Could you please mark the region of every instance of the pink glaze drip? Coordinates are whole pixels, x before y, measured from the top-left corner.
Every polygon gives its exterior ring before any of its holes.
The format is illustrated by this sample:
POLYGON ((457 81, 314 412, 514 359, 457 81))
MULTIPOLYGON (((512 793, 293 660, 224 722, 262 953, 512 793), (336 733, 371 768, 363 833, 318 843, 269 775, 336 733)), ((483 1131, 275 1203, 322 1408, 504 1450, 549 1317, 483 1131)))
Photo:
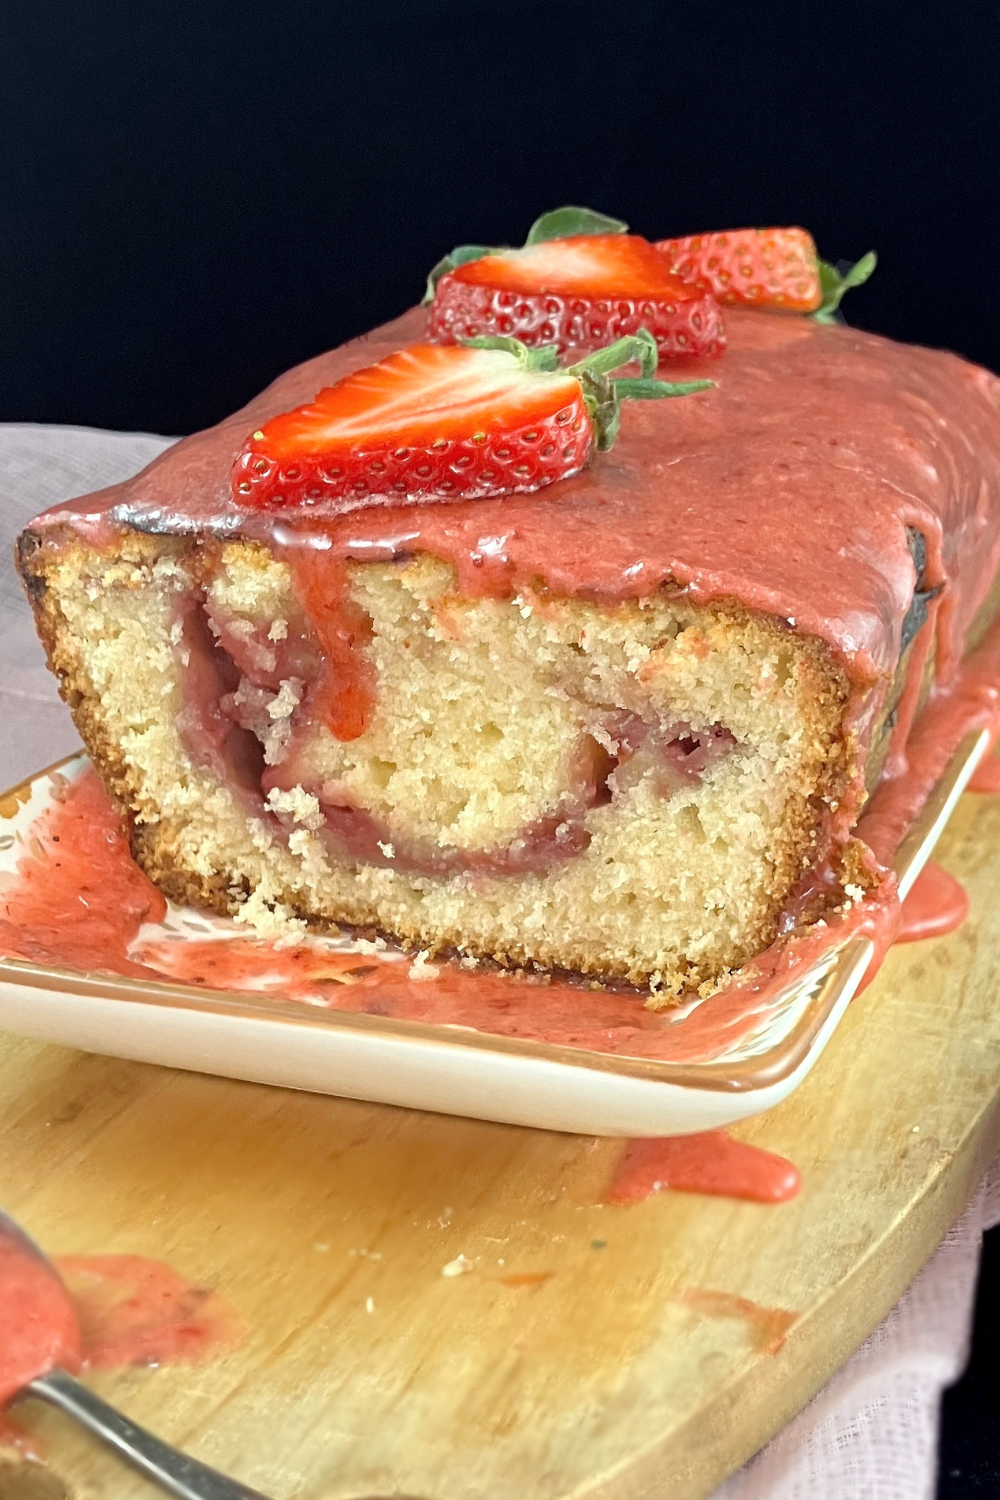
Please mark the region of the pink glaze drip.
POLYGON ((734 1294, 710 1288, 691 1288, 676 1294, 675 1300, 703 1316, 739 1319, 745 1325, 757 1352, 767 1355, 775 1355, 781 1350, 791 1329, 798 1320, 799 1314, 792 1310, 764 1306, 734 1294))
POLYGON ((165 1363, 198 1363, 240 1346, 248 1334, 248 1325, 220 1295, 183 1277, 164 1262, 133 1255, 71 1256, 58 1257, 55 1262, 72 1296, 81 1329, 83 1366, 93 1369, 132 1365, 156 1366, 165 1363))
POLYGON ((918 713, 924 682, 924 674, 929 656, 935 645, 936 623, 942 600, 939 596, 929 602, 927 618, 913 642, 902 694, 896 708, 896 719, 883 772, 883 778, 894 778, 904 774, 908 767, 909 737, 918 713))
POLYGON ((924 868, 902 904, 902 918, 896 941, 902 943, 945 935, 958 929, 966 920, 969 910, 969 897, 963 885, 938 863, 931 861, 924 868))
POLYGON ((964 737, 977 730, 1000 731, 1000 621, 996 622, 977 649, 968 655, 948 688, 938 687, 915 723, 906 746, 906 772, 881 781, 858 825, 857 832, 883 866, 890 862, 902 838, 964 737))
MULTIPOLYGON (((15 1231, 0 1231, 0 1408, 35 1378, 58 1366, 69 1371, 162 1363, 196 1363, 238 1347, 246 1338, 249 1326, 219 1295, 186 1280, 165 1263, 133 1255, 71 1256, 57 1258, 54 1272, 15 1231)), ((7 1439, 21 1446, 24 1436, 12 1428, 7 1439)))
POLYGON ((364 733, 375 707, 374 671, 362 649, 371 638, 371 619, 347 596, 347 575, 343 564, 310 549, 295 549, 285 556, 291 567, 296 591, 322 652, 323 669, 311 707, 314 716, 326 724, 338 739, 349 742, 364 733))
MULTIPOLYGON (((116 894, 149 885, 131 860, 118 815, 92 769, 87 771, 34 824, 17 876, 0 897, 0 953, 37 962, 279 997, 341 1010, 447 1026, 462 1026, 498 1035, 544 1041, 608 1053, 693 1063, 710 1059, 752 1030, 775 987, 820 951, 830 935, 826 928, 767 950, 737 982, 688 1013, 649 1011, 643 1004, 644 994, 625 988, 594 989, 562 979, 523 978, 486 969, 471 972, 450 961, 432 966, 433 978, 411 979, 407 961, 341 952, 316 944, 285 948, 243 938, 181 941, 139 936, 148 909, 142 900, 125 901, 93 925, 81 950, 76 928, 59 920, 72 906, 80 883, 116 894), (51 859, 51 849, 71 850, 72 858, 51 859), (97 872, 90 863, 92 851, 98 855, 97 872), (77 842, 68 845, 67 827, 77 842)), ((853 909, 842 924, 844 932, 876 926, 892 882, 884 882, 877 900, 853 909)), ((159 920, 163 902, 149 913, 149 920, 159 920)))
POLYGON ((782 1203, 798 1195, 802 1180, 796 1167, 786 1159, 717 1130, 685 1136, 630 1140, 618 1164, 605 1195, 605 1202, 634 1204, 666 1189, 738 1198, 761 1203, 782 1203))
POLYGON ((147 969, 127 958, 128 945, 144 921, 160 922, 167 911, 163 896, 132 860, 122 822, 95 773, 88 773, 60 792, 60 800, 34 823, 15 877, 0 877, 0 952, 39 963, 67 963, 80 970, 103 970, 149 978, 147 969))

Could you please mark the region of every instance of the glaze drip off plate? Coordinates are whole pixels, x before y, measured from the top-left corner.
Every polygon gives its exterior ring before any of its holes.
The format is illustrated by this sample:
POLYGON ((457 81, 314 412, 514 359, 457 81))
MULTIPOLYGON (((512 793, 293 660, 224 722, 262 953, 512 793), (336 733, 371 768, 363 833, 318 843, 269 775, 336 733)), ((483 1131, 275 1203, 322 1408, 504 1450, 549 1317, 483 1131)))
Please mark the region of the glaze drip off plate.
MULTIPOLYGON (((478 1027, 445 1023, 441 1015, 462 1013, 448 1004, 447 977, 454 967, 415 964, 412 955, 349 940, 309 938, 309 970, 342 976, 302 988, 300 977, 289 986, 289 949, 270 949, 236 923, 170 904, 162 921, 142 924, 127 955, 148 967, 149 978, 0 958, 0 1026, 18 1034, 106 1055, 324 1093, 587 1135, 654 1136, 710 1130, 767 1110, 792 1092, 818 1059, 868 967, 874 949, 868 937, 853 937, 833 948, 775 992, 747 1002, 732 1025, 719 1023, 721 996, 654 1014, 636 996, 578 991, 581 1011, 597 1007, 589 1030, 575 1023, 571 995, 528 982, 505 978, 491 1008, 477 1013, 478 1027), (217 944, 228 960, 208 985, 176 981, 217 944), (239 989, 214 987, 223 973, 239 972, 239 989)), ((0 882, 10 885, 22 859, 46 857, 32 827, 93 770, 83 755, 44 770, 0 799, 0 882)), ((902 895, 910 889, 988 744, 987 731, 967 735, 899 851, 896 867, 902 895)))

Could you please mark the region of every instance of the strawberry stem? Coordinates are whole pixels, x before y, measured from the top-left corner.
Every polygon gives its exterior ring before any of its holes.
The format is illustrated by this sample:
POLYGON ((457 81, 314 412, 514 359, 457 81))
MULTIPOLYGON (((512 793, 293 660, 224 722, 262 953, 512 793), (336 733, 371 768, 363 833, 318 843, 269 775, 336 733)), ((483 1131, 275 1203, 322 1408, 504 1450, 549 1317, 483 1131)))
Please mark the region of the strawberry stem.
POLYGON ((585 373, 597 377, 610 374, 624 365, 635 361, 639 362, 643 377, 651 377, 656 369, 659 357, 657 344, 651 334, 644 327, 634 335, 624 337, 611 344, 592 353, 576 364, 569 367, 569 373, 579 376, 585 373))
POLYGON ((516 338, 502 335, 481 335, 459 341, 466 347, 490 350, 500 350, 514 355, 524 368, 535 371, 552 372, 558 370, 558 346, 548 345, 531 348, 516 338))
POLYGON ((594 429, 594 445, 597 451, 606 451, 614 445, 620 428, 622 399, 652 399, 689 394, 714 386, 712 381, 665 382, 654 378, 659 356, 656 341, 646 329, 640 329, 636 335, 625 337, 593 353, 566 370, 579 380, 594 429), (614 371, 634 362, 639 362, 641 378, 610 379, 614 371))
MULTIPOLYGON (((594 448, 605 452, 613 446, 619 432, 622 399, 658 399, 691 394, 715 386, 711 380, 668 382, 654 378, 659 356, 656 341, 647 329, 640 329, 635 335, 627 336, 590 354, 580 361, 558 372, 574 376, 580 385, 594 431, 594 448), (610 379, 615 371, 631 363, 639 363, 641 374, 639 378, 610 379)), ((529 347, 515 337, 484 335, 460 341, 466 347, 487 350, 499 350, 513 355, 526 370, 554 373, 559 371, 555 346, 529 347)))
POLYGON ((687 395, 712 387, 714 382, 707 380, 700 380, 681 382, 670 382, 653 379, 622 378, 614 382, 618 395, 626 399, 657 399, 687 395))
POLYGON ((811 315, 815 321, 826 324, 835 323, 840 303, 847 291, 863 284, 870 278, 877 265, 877 254, 873 251, 868 253, 842 273, 838 267, 820 259, 818 263, 820 284, 823 300, 820 307, 811 315))

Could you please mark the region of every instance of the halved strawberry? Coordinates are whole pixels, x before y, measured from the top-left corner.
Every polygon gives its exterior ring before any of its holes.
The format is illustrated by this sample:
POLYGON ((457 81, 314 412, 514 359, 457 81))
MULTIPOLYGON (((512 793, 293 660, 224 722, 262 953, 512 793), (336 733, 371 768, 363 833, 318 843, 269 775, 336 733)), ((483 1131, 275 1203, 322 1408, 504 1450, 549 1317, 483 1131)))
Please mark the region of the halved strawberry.
POLYGON ((818 308, 822 300, 817 251, 813 239, 805 230, 794 228, 750 229, 695 235, 657 242, 656 249, 666 255, 669 269, 692 287, 712 292, 720 302, 735 305, 768 306, 808 313, 818 308))
POLYGON ((611 447, 617 432, 622 397, 651 398, 686 394, 712 384, 703 380, 672 384, 651 379, 658 355, 653 337, 644 332, 602 350, 567 370, 557 370, 555 349, 530 350, 514 338, 483 338, 471 346, 413 345, 322 390, 312 403, 273 418, 247 440, 233 468, 233 494, 240 504, 256 508, 321 507, 327 516, 371 506, 480 498, 509 492, 534 490, 578 471, 593 451, 611 447), (638 379, 611 380, 612 372, 638 359, 643 374, 638 379))
POLYGON ((876 264, 873 252, 844 274, 820 259, 812 236, 799 227, 723 231, 656 242, 656 249, 666 255, 669 269, 693 288, 710 292, 723 304, 774 308, 814 314, 821 322, 830 320, 846 290, 867 280, 876 264))
POLYGON ((529 345, 553 344, 562 352, 593 347, 646 328, 655 338, 661 356, 721 354, 726 338, 716 299, 688 286, 665 267, 662 256, 644 238, 625 234, 626 225, 585 210, 565 208, 536 220, 524 248, 492 250, 479 246, 461 246, 435 268, 429 282, 428 338, 443 343, 484 335, 515 336, 529 345))

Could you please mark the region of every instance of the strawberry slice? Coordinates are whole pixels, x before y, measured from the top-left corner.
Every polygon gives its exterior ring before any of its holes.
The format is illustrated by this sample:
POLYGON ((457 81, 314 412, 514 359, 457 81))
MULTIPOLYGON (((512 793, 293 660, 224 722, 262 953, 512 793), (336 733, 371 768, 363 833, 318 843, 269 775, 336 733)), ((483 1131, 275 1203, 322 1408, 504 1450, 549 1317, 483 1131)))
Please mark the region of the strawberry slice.
POLYGON ((366 507, 473 499, 511 492, 531 491, 580 471, 592 451, 609 448, 617 435, 621 398, 653 398, 687 394, 712 384, 705 381, 670 383, 652 379, 658 354, 652 336, 643 332, 597 352, 568 370, 557 369, 554 348, 532 350, 511 338, 481 338, 472 346, 413 345, 322 390, 312 403, 275 417, 248 438, 233 467, 232 486, 236 502, 251 508, 321 507, 327 517, 366 507), (641 377, 611 380, 613 372, 638 360, 641 377))
POLYGON ((647 328, 658 344, 660 356, 720 354, 726 344, 721 315, 714 297, 674 276, 649 241, 623 232, 628 226, 586 210, 563 208, 536 221, 523 248, 494 250, 479 246, 460 246, 434 268, 430 278, 428 336, 434 342, 447 343, 484 335, 514 336, 530 346, 550 343, 563 352, 591 348, 647 328))
POLYGON ((821 321, 831 321, 845 291, 868 279, 876 263, 872 253, 843 275, 819 258, 812 235, 797 227, 726 231, 658 241, 655 248, 666 255, 669 270, 695 289, 710 292, 723 304, 773 308, 813 314, 821 321))

